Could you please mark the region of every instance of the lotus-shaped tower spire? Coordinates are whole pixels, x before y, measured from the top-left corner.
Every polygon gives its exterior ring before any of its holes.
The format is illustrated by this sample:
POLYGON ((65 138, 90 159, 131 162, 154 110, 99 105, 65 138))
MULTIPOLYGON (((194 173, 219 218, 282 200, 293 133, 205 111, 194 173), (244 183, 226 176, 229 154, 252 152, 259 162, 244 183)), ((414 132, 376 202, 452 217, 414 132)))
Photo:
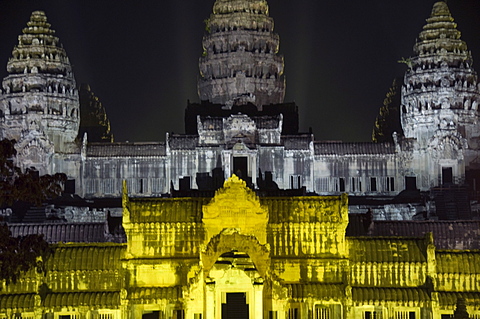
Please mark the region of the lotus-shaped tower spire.
POLYGON ((472 66, 472 58, 465 42, 460 39, 461 35, 445 1, 435 3, 431 14, 419 35, 417 42, 414 46, 414 55, 406 61, 409 67, 404 78, 404 87, 402 93, 402 111, 401 120, 406 137, 417 138, 421 135, 424 140, 429 141, 427 135, 432 135, 436 129, 447 130, 455 130, 461 133, 463 137, 468 138, 477 130, 478 106, 480 99, 480 92, 477 80, 477 75, 472 66))
POLYGON ((18 43, 12 51, 12 55, 7 64, 8 75, 3 79, 0 97, 0 137, 17 140, 16 148, 22 165, 27 167, 34 166, 38 169, 43 168, 42 173, 48 172, 48 164, 53 152, 68 153, 75 149, 74 142, 78 132, 80 118, 79 109, 79 99, 72 68, 66 53, 48 22, 45 13, 41 11, 34 11, 22 33, 18 38, 18 43))
POLYGON ((273 20, 268 14, 268 6, 265 0, 217 0, 214 5, 212 14, 206 22, 207 32, 203 40, 204 53, 199 62, 200 76, 198 83, 198 88, 200 99, 228 106, 245 104, 249 102, 255 104, 260 110, 263 105, 274 103, 282 103, 284 98, 285 82, 283 75, 284 63, 283 57, 278 55, 279 43, 279 36, 273 32, 274 24, 273 20))

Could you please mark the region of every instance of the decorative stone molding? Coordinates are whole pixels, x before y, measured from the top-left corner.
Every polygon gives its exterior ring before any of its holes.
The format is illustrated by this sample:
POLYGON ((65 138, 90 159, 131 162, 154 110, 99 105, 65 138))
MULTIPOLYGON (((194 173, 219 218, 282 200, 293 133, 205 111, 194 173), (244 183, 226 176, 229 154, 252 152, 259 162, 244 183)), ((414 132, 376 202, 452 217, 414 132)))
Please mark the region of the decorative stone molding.
POLYGON ((427 150, 432 157, 436 161, 442 159, 463 160, 463 151, 469 147, 466 140, 459 132, 455 131, 447 132, 443 131, 439 131, 436 135, 432 137, 428 143, 428 147, 427 150))
POLYGON ((211 239, 205 249, 201 254, 201 259, 205 276, 208 277, 209 272, 215 263, 222 254, 235 250, 246 253, 252 260, 260 275, 265 278, 270 266, 270 250, 268 244, 261 244, 255 237, 243 235, 234 229, 226 229, 221 233, 215 236, 211 239))
POLYGON ((24 130, 20 138, 15 145, 17 152, 17 159, 19 166, 23 169, 34 167, 39 171, 41 175, 49 173, 50 162, 54 153, 54 145, 43 133, 36 130, 33 125, 31 131, 24 130))
POLYGON ((235 1, 229 1, 217 0, 214 5, 213 12, 206 22, 206 28, 207 32, 203 40, 204 53, 199 62, 200 77, 198 81, 198 88, 200 99, 223 105, 229 109, 234 105, 255 104, 260 111, 263 105, 282 103, 285 95, 285 80, 283 76, 284 64, 283 56, 278 55, 279 41, 278 35, 273 32, 273 19, 268 16, 268 6, 266 1, 260 0, 251 1, 247 0, 235 1))
MULTIPOLYGON (((25 129, 42 131, 54 146, 55 152, 62 153, 69 153, 72 149, 71 145, 77 136, 80 118, 78 93, 71 65, 65 51, 60 43, 58 38, 54 36, 55 31, 51 29, 44 12, 40 11, 34 11, 18 40, 18 44, 14 48, 7 65, 8 76, 3 79, 0 97, 0 135, 6 138, 20 140, 25 129), (31 127, 31 123, 35 123, 35 127, 31 127)), ((47 166, 45 162, 43 166, 47 166)))
POLYGON ((266 244, 266 228, 268 221, 268 212, 260 203, 258 198, 254 192, 246 187, 245 181, 239 179, 235 174, 224 183, 224 187, 218 190, 211 202, 203 207, 203 221, 207 233, 206 240, 207 244, 212 238, 226 229, 235 229, 240 234, 249 236, 253 236, 262 244, 266 244))

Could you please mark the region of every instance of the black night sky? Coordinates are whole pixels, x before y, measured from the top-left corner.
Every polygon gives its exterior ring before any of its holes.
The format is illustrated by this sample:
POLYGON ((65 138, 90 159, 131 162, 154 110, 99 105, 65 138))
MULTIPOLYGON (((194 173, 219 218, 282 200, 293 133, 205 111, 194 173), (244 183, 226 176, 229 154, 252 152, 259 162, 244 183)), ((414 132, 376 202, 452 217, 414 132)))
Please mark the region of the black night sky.
MULTIPOLYGON (((196 86, 198 71, 198 59, 202 52, 203 20, 209 17, 214 0, 149 1, 114 0, 0 0, 0 52, 1 78, 6 75, 6 64, 19 35, 34 10, 44 10, 73 64, 77 84, 88 83, 106 108, 116 141, 147 141, 164 140, 166 132, 184 133, 183 114, 187 101, 198 101, 196 86)), ((394 77, 403 75, 406 66, 397 62, 401 57, 410 57, 416 39, 431 11, 434 0, 354 0, 332 1, 306 0, 268 0, 270 12, 275 21, 275 31, 281 36, 280 53, 284 55, 287 86, 286 101, 295 101, 300 109, 300 129, 305 132, 311 126, 317 140, 369 141, 375 118, 394 77)), ((472 51, 475 70, 480 71, 480 0, 449 0, 448 4, 464 40, 472 51)))

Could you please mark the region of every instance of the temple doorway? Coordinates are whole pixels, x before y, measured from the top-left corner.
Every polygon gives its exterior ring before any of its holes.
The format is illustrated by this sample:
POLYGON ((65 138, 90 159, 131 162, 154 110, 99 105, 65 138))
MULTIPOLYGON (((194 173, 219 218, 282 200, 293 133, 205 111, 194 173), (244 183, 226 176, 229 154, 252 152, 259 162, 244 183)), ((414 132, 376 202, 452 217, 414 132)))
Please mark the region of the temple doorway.
POLYGON ((408 190, 417 190, 416 179, 416 177, 414 176, 405 176, 405 189, 408 190))
POLYGON ((160 312, 161 311, 153 311, 151 312, 150 312, 142 314, 142 319, 161 319, 160 312))
POLYGON ((246 293, 241 292, 237 293, 226 293, 226 303, 222 305, 222 319, 249 319, 249 307, 247 303, 246 297, 246 293))
POLYGON ((442 184, 444 185, 449 184, 453 184, 453 171, 452 167, 442 167, 442 184))
POLYGON ((205 300, 207 304, 215 306, 208 308, 205 317, 219 319, 246 319, 261 318, 263 310, 263 280, 251 258, 247 253, 235 250, 233 250, 220 255, 211 269, 210 269, 207 281, 205 300))
POLYGON ((237 175, 240 178, 245 181, 247 181, 248 177, 248 159, 249 158, 241 156, 243 157, 233 157, 233 173, 237 175))

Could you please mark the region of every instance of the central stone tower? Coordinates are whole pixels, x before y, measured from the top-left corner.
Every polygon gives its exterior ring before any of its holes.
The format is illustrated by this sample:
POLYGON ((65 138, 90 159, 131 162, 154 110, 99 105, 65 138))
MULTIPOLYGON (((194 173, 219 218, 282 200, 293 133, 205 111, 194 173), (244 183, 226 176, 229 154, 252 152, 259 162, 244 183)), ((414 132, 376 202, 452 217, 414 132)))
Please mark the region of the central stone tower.
POLYGON ((224 105, 227 109, 235 105, 241 105, 251 102, 261 111, 263 105, 283 103, 285 88, 285 81, 283 76, 284 64, 283 56, 278 55, 279 43, 279 36, 273 32, 274 26, 273 20, 268 14, 268 6, 266 0, 217 0, 214 5, 212 14, 206 22, 206 34, 203 40, 204 53, 199 62, 200 76, 198 83, 199 96, 201 100, 224 105))

